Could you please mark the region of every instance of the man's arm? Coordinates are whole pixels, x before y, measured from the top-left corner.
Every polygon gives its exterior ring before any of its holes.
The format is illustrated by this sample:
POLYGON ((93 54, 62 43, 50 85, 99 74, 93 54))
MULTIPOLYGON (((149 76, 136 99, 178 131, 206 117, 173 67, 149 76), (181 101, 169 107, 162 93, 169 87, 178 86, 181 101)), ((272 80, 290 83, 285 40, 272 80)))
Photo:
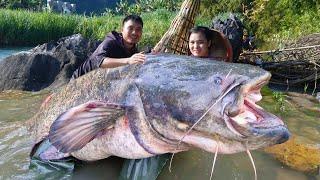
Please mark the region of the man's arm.
POLYGON ((129 64, 133 64, 142 63, 145 61, 146 57, 143 53, 137 53, 128 58, 111 58, 107 57, 102 60, 104 61, 100 64, 100 68, 113 68, 129 64))

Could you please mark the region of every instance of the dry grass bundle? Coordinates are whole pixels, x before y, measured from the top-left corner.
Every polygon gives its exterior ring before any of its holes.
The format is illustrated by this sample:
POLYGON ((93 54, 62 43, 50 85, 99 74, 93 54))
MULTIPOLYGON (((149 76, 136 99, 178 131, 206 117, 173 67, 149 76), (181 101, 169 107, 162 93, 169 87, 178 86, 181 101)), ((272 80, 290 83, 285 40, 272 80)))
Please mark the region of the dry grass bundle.
POLYGON ((185 0, 182 5, 179 12, 172 22, 169 29, 168 30, 163 36, 159 42, 158 42, 154 48, 154 51, 158 52, 175 53, 173 54, 187 55, 188 53, 188 31, 193 27, 195 22, 195 18, 198 13, 200 6, 200 1, 198 0, 185 0))
MULTIPOLYGON (((179 12, 176 16, 172 22, 170 27, 153 49, 155 52, 170 53, 182 55, 189 55, 189 49, 188 45, 189 37, 189 30, 194 27, 195 18, 198 13, 200 6, 200 0, 185 0, 182 5, 179 12)), ((221 60, 231 62, 232 60, 232 47, 228 39, 221 33, 211 28, 211 40, 213 44, 210 49, 210 57, 217 60, 221 60)))

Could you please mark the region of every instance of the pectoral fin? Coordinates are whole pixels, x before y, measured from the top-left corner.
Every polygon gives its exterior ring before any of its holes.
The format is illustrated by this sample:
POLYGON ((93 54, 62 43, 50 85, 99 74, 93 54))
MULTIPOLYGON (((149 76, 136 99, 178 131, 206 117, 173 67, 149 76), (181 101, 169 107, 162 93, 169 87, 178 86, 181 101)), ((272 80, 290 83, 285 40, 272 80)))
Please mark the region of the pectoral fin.
POLYGON ((72 108, 62 114, 55 120, 51 126, 48 138, 51 143, 61 152, 66 153, 72 152, 78 150, 82 148, 97 136, 102 133, 106 130, 112 128, 117 118, 124 115, 125 111, 123 106, 116 104, 109 103, 98 101, 91 101, 72 108))

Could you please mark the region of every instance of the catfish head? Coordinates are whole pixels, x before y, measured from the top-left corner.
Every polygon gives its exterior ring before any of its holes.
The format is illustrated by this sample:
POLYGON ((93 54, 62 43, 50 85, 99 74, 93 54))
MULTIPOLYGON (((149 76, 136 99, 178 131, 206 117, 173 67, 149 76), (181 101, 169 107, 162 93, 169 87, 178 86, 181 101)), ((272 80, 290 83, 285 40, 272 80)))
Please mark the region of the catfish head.
POLYGON ((165 139, 172 141, 180 141, 185 145, 194 146, 210 152, 215 152, 218 146, 219 153, 228 154, 265 147, 285 142, 289 137, 289 132, 283 121, 274 115, 266 111, 256 104, 262 97, 260 93, 261 88, 268 83, 271 76, 270 73, 260 68, 249 65, 239 64, 232 64, 223 62, 186 57, 182 60, 177 57, 167 60, 163 56, 163 60, 159 59, 153 61, 149 60, 150 65, 146 65, 140 70, 145 72, 140 74, 136 82, 144 107, 145 114, 152 128, 161 135, 165 139))

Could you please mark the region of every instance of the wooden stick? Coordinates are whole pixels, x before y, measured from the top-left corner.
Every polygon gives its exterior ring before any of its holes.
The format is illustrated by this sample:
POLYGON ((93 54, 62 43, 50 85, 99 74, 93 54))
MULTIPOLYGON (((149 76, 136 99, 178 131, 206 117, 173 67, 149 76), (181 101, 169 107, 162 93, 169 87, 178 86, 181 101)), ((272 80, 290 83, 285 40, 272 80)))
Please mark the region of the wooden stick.
POLYGON ((294 48, 282 49, 271 50, 265 51, 249 52, 245 52, 240 55, 245 55, 243 56, 248 55, 261 54, 270 53, 279 52, 288 51, 299 50, 306 49, 317 48, 319 47, 320 49, 320 45, 315 45, 311 46, 306 46, 294 48))

